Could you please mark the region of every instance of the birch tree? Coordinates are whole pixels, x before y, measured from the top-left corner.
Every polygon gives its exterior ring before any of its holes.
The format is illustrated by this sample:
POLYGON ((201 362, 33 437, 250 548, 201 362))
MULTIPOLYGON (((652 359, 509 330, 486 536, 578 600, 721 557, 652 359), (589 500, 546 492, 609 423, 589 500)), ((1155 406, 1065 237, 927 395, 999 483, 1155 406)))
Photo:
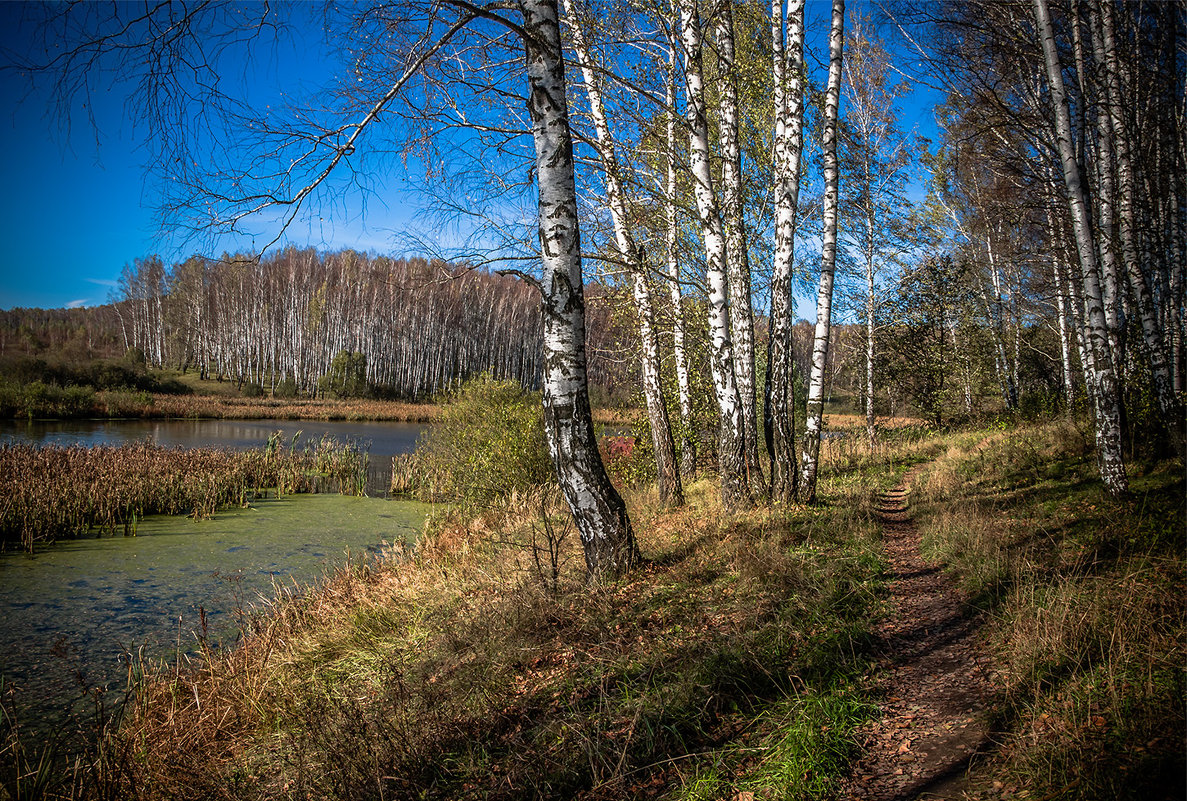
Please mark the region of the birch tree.
POLYGON ((830 58, 825 100, 822 142, 825 187, 824 192, 822 254, 817 300, 817 309, 802 456, 802 473, 800 496, 807 504, 815 501, 818 466, 823 423, 823 410, 837 245, 839 175, 837 157, 837 124, 843 56, 845 0, 833 0, 829 45, 830 58))
POLYGON ((772 0, 771 17, 772 41, 772 68, 775 110, 773 131, 775 216, 775 244, 771 277, 770 324, 767 357, 768 368, 764 391, 764 433, 771 462, 770 499, 777 503, 789 503, 795 498, 798 482, 798 463, 795 447, 795 420, 793 390, 794 358, 793 334, 795 309, 792 278, 800 181, 800 164, 803 142, 804 83, 803 47, 804 43, 804 0, 790 0, 785 13, 783 0, 772 0))
POLYGON ((684 476, 696 476, 697 457, 688 362, 685 343, 685 317, 682 293, 678 239, 679 233, 677 198, 678 181, 677 174, 677 78, 678 72, 676 32, 679 28, 679 15, 676 14, 671 26, 672 30, 668 46, 668 72, 666 89, 665 162, 666 171, 664 207, 666 212, 665 251, 667 266, 667 281, 672 314, 673 340, 673 353, 682 422, 681 470, 684 476))
POLYGON ((718 126, 722 158, 721 202, 723 214, 729 294, 729 313, 733 352, 733 365, 742 414, 742 435, 748 481, 752 495, 761 496, 766 494, 758 453, 754 343, 754 317, 751 296, 751 279, 743 193, 736 58, 735 54, 733 0, 720 0, 717 9, 716 33, 719 77, 718 126))
POLYGON ((611 131, 602 97, 601 83, 573 0, 564 0, 564 8, 589 104, 604 181, 606 200, 612 219, 616 246, 621 260, 630 272, 639 327, 642 382, 656 464, 660 504, 678 506, 684 502, 680 473, 676 462, 675 447, 661 380, 659 345, 653 300, 646 266, 628 222, 629 217, 615 141, 611 131))
POLYGON ((747 507, 751 501, 747 478, 742 405, 735 380, 725 242, 719 204, 711 167, 709 137, 702 66, 703 33, 697 0, 678 0, 687 90, 686 115, 689 134, 689 160, 699 225, 705 250, 710 336, 710 365, 720 417, 718 452, 722 502, 727 511, 747 507))
POLYGON ((1083 276, 1086 324, 1093 365, 1090 386, 1094 406, 1099 470, 1106 488, 1113 495, 1123 495, 1129 491, 1121 444, 1120 394, 1109 347, 1097 256, 1080 169, 1073 145, 1070 115, 1059 56, 1046 0, 1033 0, 1036 24, 1042 46, 1066 195, 1083 276))
POLYGON ((532 125, 538 181, 544 329, 544 426, 557 476, 581 537, 588 573, 597 579, 625 573, 639 559, 633 533, 622 498, 610 483, 599 453, 589 405, 585 357, 585 328, 582 267, 572 147, 557 5, 555 0, 526 0, 522 3, 523 31, 529 91, 528 110, 532 125))

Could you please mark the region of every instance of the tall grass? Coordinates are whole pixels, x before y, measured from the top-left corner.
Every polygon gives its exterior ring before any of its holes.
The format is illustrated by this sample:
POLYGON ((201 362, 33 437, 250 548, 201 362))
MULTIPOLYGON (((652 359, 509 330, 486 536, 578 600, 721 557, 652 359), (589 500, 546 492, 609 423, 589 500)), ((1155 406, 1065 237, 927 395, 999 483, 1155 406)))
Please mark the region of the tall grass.
POLYGON ((928 446, 921 440, 876 453, 853 450, 823 471, 816 508, 763 508, 732 517, 722 512, 712 477, 687 487, 688 507, 661 511, 653 488, 624 490, 647 563, 620 583, 589 586, 577 537, 563 537, 565 512, 554 492, 509 492, 500 505, 438 515, 412 551, 343 568, 315 592, 282 596, 251 619, 241 646, 230 652, 207 650, 187 669, 149 672, 118 728, 72 770, 75 796, 158 798, 571 798, 717 798, 749 793, 768 798, 815 798, 835 790, 853 753, 852 729, 873 712, 864 695, 871 622, 882 606, 876 498, 903 465, 922 456, 928 446))
POLYGON ((0 444, 0 542, 18 542, 28 551, 37 544, 93 532, 134 534, 138 521, 148 514, 183 514, 205 518, 225 506, 244 506, 253 496, 271 489, 280 494, 329 490, 361 495, 365 489, 367 456, 355 446, 325 438, 304 448, 283 446, 275 436, 265 448, 242 451, 209 448, 189 449, 163 447, 147 443, 116 446, 38 446, 22 444, 0 444))
POLYGON ((320 399, 316 400, 211 396, 153 395, 151 409, 147 410, 145 416, 175 418, 330 420, 362 421, 366 420, 412 422, 426 423, 434 421, 439 413, 438 408, 431 404, 366 399, 338 400, 320 399))
POLYGON ((914 495, 927 553, 951 566, 973 604, 989 613, 991 644, 1000 683, 999 715, 1008 735, 998 758, 984 769, 1014 787, 1067 798, 1182 798, 1184 791, 1184 719, 1187 714, 1187 557, 1184 553, 1184 475, 1182 462, 1131 462, 1132 498, 1119 502, 1108 497, 1096 476, 1086 428, 1063 421, 987 433, 957 443, 916 481, 914 495))

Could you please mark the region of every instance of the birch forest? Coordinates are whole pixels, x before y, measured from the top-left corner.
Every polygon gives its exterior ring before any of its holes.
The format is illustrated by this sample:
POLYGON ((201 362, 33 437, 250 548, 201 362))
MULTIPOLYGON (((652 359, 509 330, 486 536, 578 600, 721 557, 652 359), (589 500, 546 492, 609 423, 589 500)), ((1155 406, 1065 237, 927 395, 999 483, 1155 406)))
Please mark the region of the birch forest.
POLYGON ((289 249, 255 262, 245 257, 213 261, 195 257, 167 269, 157 257, 138 261, 123 271, 119 299, 112 307, 124 348, 138 348, 152 366, 189 370, 242 383, 255 383, 271 392, 288 383, 294 394, 313 394, 339 354, 360 354, 366 383, 402 398, 425 398, 440 393, 473 375, 484 372, 534 388, 539 385, 541 332, 538 305, 529 288, 515 279, 418 259, 391 259, 350 252, 324 254, 289 249))
MULTIPOLYGON (((280 243, 293 222, 342 190, 335 177, 363 175, 397 150, 417 175, 425 207, 471 227, 465 246, 438 248, 446 260, 276 248, 234 259, 142 260, 125 269, 107 326, 153 363, 311 393, 341 354, 357 354, 369 384, 423 398, 481 371, 543 390, 550 447, 595 572, 625 570, 632 562, 630 542, 601 551, 594 544, 631 528, 603 473, 589 422, 589 383, 615 375, 638 387, 663 502, 682 504, 682 481, 703 467, 717 472, 726 508, 813 501, 827 409, 860 414, 871 444, 885 415, 916 415, 936 426, 989 414, 1088 415, 1103 482, 1118 497, 1127 493, 1126 454, 1147 446, 1184 454, 1184 265, 1187 260, 1187 44, 1183 3, 1097 0, 861 4, 692 0, 638 4, 577 0, 477 4, 329 5, 322 25, 342 60, 326 77, 327 92, 246 111, 220 88, 177 67, 214 48, 289 22, 289 7, 204 7, 184 20, 191 37, 165 38, 155 17, 180 14, 173 6, 122 21, 119 12, 81 6, 48 21, 72 45, 43 66, 65 104, 85 99, 88 85, 78 77, 103 58, 123 76, 167 66, 136 98, 156 170, 165 176, 163 219, 180 230, 227 234, 264 215, 280 243), (172 159, 201 151, 211 115, 249 135, 207 158, 172 159), (596 288, 598 315, 587 319, 586 285, 596 288)), ((27 343, 13 316, 5 339, 27 343)))

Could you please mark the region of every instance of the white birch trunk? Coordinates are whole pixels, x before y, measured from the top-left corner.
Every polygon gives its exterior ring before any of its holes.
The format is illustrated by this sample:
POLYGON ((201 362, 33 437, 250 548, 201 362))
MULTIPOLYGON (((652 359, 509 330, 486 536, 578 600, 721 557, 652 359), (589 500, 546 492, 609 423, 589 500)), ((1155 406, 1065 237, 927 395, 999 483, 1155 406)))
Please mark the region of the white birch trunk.
POLYGON ((1128 492, 1128 483, 1122 453, 1119 391, 1107 339, 1107 327, 1101 294, 1100 277, 1079 165, 1076 159, 1072 136, 1069 107, 1053 31, 1046 0, 1033 0, 1036 22, 1041 40, 1055 120, 1058 150, 1063 171, 1067 199, 1082 270, 1088 347, 1092 353, 1094 366, 1088 388, 1093 398, 1096 415, 1095 423, 1099 470, 1106 489, 1117 497, 1128 492))
POLYGON ((722 202, 726 240, 727 266, 730 296, 730 323, 733 346, 733 362, 743 421, 743 439, 749 483, 752 494, 759 496, 767 495, 758 452, 755 381, 754 333, 750 270, 744 212, 739 131, 732 0, 721 0, 718 9, 717 38, 720 76, 719 127, 722 156, 722 202))
POLYGON ((521 0, 529 93, 527 105, 532 124, 539 189, 539 228, 543 274, 544 367, 543 398, 545 431, 557 476, 581 538, 589 576, 594 579, 620 575, 639 559, 633 532, 622 499, 610 483, 599 453, 589 405, 586 369, 583 283, 573 158, 556 0, 521 0))
POLYGON ((831 307, 836 260, 839 176, 836 148, 838 111, 843 55, 845 0, 833 0, 829 45, 830 63, 825 99, 823 140, 822 144, 824 167, 823 245, 817 303, 817 313, 806 415, 806 426, 802 456, 802 482, 800 493, 805 502, 812 503, 815 497, 823 419, 824 388, 831 321, 831 307))
POLYGON ((750 505, 749 485, 747 481, 741 404, 735 380, 730 325, 728 281, 726 271, 726 252, 721 220, 712 175, 702 73, 702 31, 696 0, 679 0, 687 86, 687 114, 690 142, 690 165, 699 220, 706 253, 706 282, 708 290, 708 316, 710 339, 710 365, 720 417, 718 454, 723 506, 729 511, 750 505))
MULTIPOLYGON (((874 365, 875 349, 875 306, 876 302, 873 240, 871 235, 866 256, 866 368, 865 407, 868 442, 872 447, 876 444, 877 434, 874 404, 874 387, 875 369, 874 365)), ((867 219, 867 231, 874 232, 874 222, 872 217, 867 219)), ((872 216, 872 203, 870 211, 872 216)))
POLYGON ((1071 362, 1069 327, 1067 319, 1066 282, 1063 278, 1060 260, 1058 255, 1053 255, 1052 262, 1053 273, 1056 291, 1056 300, 1061 353, 1061 359, 1066 413, 1069 417, 1073 412, 1075 397, 1075 387, 1071 362))
POLYGON ((774 139, 775 248, 772 268, 767 377, 764 394, 764 426, 766 445, 771 461, 770 499, 777 503, 788 503, 794 500, 798 487, 798 464, 795 447, 795 417, 793 383, 794 359, 793 333, 795 308, 792 279, 803 135, 803 83, 804 0, 790 0, 787 12, 787 47, 784 51, 784 0, 772 0, 772 47, 775 109, 774 139))
MULTIPOLYGON (((667 88, 666 152, 666 213, 667 217, 666 248, 669 293, 673 317, 673 346, 682 424, 681 429, 681 472, 686 476, 695 476, 697 455, 696 442, 692 412, 690 380, 685 349, 685 320, 680 280, 678 238, 676 141, 677 96, 676 83, 677 67, 675 42, 671 42, 669 50, 669 78, 667 88)), ((678 18, 674 23, 674 28, 678 28, 678 18)))
POLYGON ((613 138, 605 112, 598 76, 594 69, 580 24, 575 13, 573 0, 564 0, 565 13, 570 23, 573 43, 585 85, 600 152, 608 203, 611 213, 618 252, 632 274, 634 297, 639 321, 642 382, 656 464, 658 491, 661 505, 679 506, 685 503, 680 475, 676 462, 675 448, 661 382, 658 338, 655 326, 654 306, 641 252, 628 226, 628 215, 613 138))
POLYGON ((1153 388, 1170 435, 1171 443, 1180 458, 1187 454, 1187 443, 1184 436, 1184 410, 1175 389, 1168 351, 1158 318, 1153 297, 1138 259, 1135 243, 1135 192, 1130 142, 1126 124, 1120 112, 1124 102, 1119 76, 1113 20, 1113 9, 1108 2, 1099 3, 1102 28, 1101 37, 1094 37, 1097 61, 1104 64, 1108 96, 1104 106, 1108 109, 1109 125, 1103 126, 1116 146, 1117 175, 1121 186, 1119 228, 1122 250, 1122 258, 1137 307, 1145 353, 1152 378, 1153 388))

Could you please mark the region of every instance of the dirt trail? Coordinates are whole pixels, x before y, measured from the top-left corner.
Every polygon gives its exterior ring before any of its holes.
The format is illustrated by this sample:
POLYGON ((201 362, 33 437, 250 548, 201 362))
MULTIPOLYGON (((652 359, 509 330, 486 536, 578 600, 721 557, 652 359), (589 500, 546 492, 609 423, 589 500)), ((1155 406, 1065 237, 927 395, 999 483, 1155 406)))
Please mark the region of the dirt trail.
POLYGON ((920 553, 920 538, 907 507, 906 489, 919 467, 909 472, 894 490, 883 493, 879 507, 890 570, 890 612, 877 628, 883 717, 862 729, 863 752, 844 790, 842 798, 894 801, 916 798, 957 798, 972 756, 991 744, 984 712, 990 686, 987 676, 990 661, 977 639, 980 621, 965 612, 958 592, 944 576, 939 565, 926 562, 920 553))

